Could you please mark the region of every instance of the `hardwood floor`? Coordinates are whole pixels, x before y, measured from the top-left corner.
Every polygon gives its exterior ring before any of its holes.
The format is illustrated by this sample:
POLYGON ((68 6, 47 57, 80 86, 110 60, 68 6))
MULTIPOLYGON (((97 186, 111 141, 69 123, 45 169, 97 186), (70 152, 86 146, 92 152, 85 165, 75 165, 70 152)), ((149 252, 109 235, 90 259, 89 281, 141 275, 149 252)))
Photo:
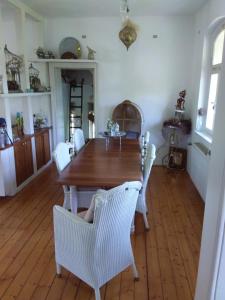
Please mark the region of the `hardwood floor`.
MULTIPOLYGON (((132 238, 133 247, 136 261, 140 276, 140 281, 134 283, 131 270, 127 269, 101 288, 102 299, 125 300, 154 300, 192 300, 194 296, 200 245, 204 207, 199 195, 185 172, 175 173, 160 167, 154 167, 150 178, 149 201, 149 215, 150 231, 145 232, 142 219, 139 214, 136 218, 136 232, 132 238)), ((52 206, 56 203, 61 204, 63 200, 63 193, 61 187, 55 184, 56 172, 54 165, 52 165, 14 198, 0 199, 0 300, 17 299, 22 300, 31 299, 40 300, 44 299, 85 300, 94 300, 93 290, 67 271, 63 269, 63 277, 57 278, 55 270, 52 216, 52 206)))

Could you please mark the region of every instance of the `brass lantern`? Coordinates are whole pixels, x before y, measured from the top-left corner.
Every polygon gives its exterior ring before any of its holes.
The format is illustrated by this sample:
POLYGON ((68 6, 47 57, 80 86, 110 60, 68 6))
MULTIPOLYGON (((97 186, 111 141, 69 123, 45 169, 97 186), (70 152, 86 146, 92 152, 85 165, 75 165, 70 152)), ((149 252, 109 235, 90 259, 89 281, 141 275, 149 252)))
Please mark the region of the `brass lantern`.
POLYGON ((135 26, 130 20, 127 20, 124 25, 122 29, 119 33, 119 37, 120 39, 126 47, 127 49, 128 50, 130 46, 134 43, 137 37, 137 34, 135 26))

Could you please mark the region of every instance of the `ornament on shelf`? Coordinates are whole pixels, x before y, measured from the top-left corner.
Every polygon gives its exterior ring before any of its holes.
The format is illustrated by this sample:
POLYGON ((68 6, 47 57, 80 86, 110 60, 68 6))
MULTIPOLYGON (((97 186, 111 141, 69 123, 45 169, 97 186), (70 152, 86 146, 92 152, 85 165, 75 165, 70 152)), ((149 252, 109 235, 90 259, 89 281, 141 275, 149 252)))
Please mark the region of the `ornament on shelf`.
POLYGON ((55 56, 52 51, 46 50, 41 47, 37 47, 39 48, 35 50, 35 52, 38 58, 41 59, 55 59, 55 56))
POLYGON ((95 59, 94 54, 96 54, 96 51, 87 46, 88 52, 88 60, 94 60, 95 59))
POLYGON ((6 61, 6 68, 7 78, 8 88, 9 92, 22 92, 21 87, 21 81, 20 74, 22 71, 24 64, 23 57, 15 54, 8 50, 7 46, 6 44, 4 50, 6 61))
POLYGON ((186 94, 186 90, 184 90, 179 93, 179 98, 177 100, 176 109, 179 110, 183 110, 185 109, 184 106, 186 94))
POLYGON ((48 120, 46 116, 41 112, 39 113, 33 114, 33 120, 34 128, 37 129, 44 128, 48 126, 48 120))
POLYGON ((46 87, 42 86, 39 76, 40 73, 38 69, 35 68, 32 63, 31 63, 29 67, 29 73, 30 87, 31 91, 36 92, 43 92, 47 91, 46 87))

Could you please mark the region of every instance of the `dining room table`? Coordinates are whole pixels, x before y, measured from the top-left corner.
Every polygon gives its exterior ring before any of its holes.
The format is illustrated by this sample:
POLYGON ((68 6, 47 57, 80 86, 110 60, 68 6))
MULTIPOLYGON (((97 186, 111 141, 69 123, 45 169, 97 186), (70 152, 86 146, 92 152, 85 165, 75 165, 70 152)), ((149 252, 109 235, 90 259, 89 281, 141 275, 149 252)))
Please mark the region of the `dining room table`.
POLYGON ((120 185, 128 181, 143 181, 143 176, 141 166, 141 151, 139 142, 140 141, 122 138, 122 143, 117 139, 112 140, 109 145, 106 145, 104 138, 95 138, 90 140, 71 161, 63 171, 59 175, 57 182, 62 185, 71 187, 71 203, 77 201, 76 190, 84 188, 89 189, 98 188, 109 189, 120 185))

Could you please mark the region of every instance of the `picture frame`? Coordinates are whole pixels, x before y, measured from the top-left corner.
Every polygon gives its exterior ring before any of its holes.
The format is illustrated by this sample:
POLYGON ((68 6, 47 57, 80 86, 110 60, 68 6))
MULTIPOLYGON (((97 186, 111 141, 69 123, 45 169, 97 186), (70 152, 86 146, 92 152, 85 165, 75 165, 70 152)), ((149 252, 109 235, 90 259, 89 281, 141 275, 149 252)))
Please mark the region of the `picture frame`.
POLYGON ((171 146, 169 150, 169 157, 168 164, 168 168, 173 169, 181 170, 185 170, 186 169, 187 159, 187 150, 183 148, 180 148, 171 146))

